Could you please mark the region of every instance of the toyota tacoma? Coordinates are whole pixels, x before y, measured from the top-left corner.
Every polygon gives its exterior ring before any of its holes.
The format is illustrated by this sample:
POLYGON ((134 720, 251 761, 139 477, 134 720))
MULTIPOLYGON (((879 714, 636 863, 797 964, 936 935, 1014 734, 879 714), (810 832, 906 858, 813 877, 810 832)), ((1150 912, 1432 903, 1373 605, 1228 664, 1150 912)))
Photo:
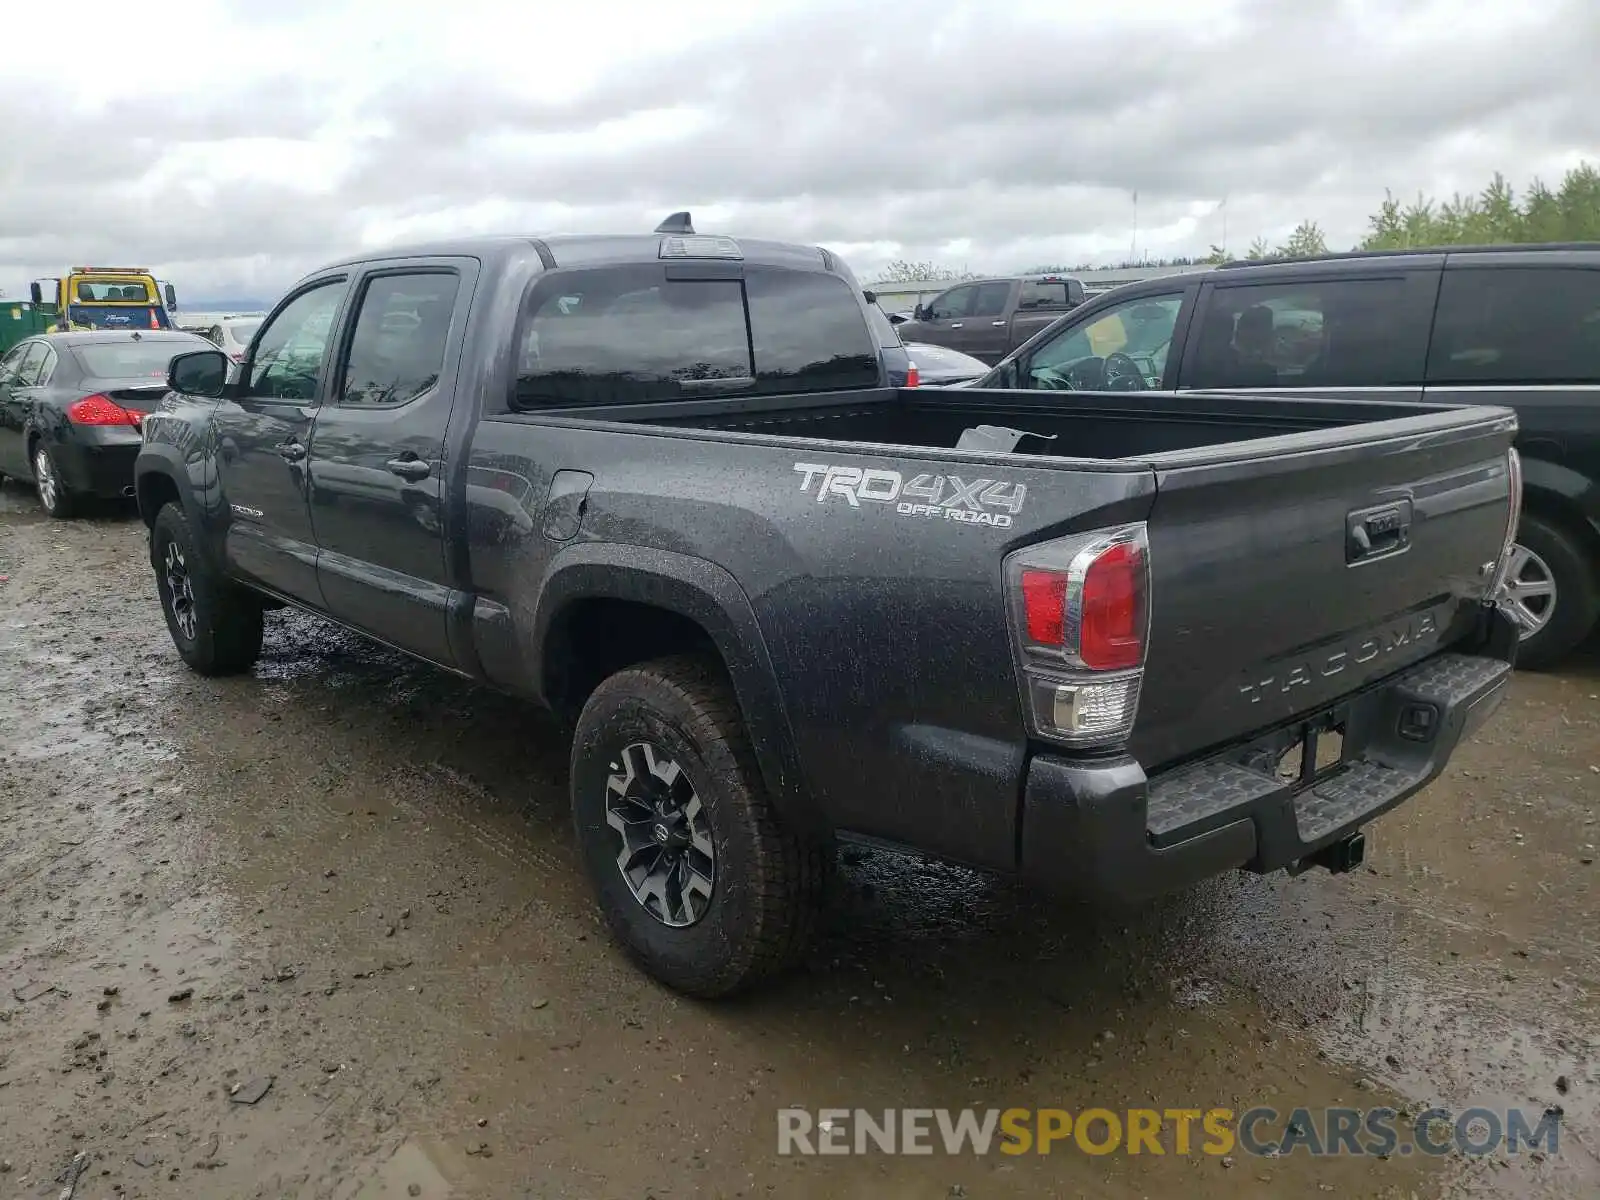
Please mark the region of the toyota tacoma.
POLYGON ((179 655, 202 675, 249 671, 261 648, 264 614, 288 604, 558 712, 572 729, 570 801, 581 856, 609 928, 643 968, 685 994, 722 996, 773 974, 803 951, 839 840, 906 847, 1102 902, 1137 902, 1230 870, 1345 870, 1362 861, 1364 827, 1431 781, 1506 694, 1518 635, 1496 600, 1520 494, 1513 413, 1499 408, 1220 394, 1177 396, 892 387, 861 288, 843 261, 817 247, 697 234, 682 213, 651 235, 486 238, 367 253, 310 273, 275 305, 239 365, 209 349, 174 359, 166 399, 146 420, 135 473, 157 593, 179 655))

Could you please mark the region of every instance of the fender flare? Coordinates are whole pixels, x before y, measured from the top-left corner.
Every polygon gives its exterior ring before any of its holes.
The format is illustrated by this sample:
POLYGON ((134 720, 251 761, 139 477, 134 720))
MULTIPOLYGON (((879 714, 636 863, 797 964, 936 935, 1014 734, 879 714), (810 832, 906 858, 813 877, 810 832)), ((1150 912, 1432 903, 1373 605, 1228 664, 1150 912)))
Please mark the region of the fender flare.
POLYGON ((557 618, 571 603, 592 599, 629 601, 667 610, 694 622, 707 633, 726 665, 767 790, 784 818, 797 833, 827 837, 832 831, 814 802, 807 785, 774 664, 748 596, 730 573, 705 559, 670 551, 596 542, 570 546, 554 557, 539 590, 526 660, 542 698, 546 646, 557 618))
POLYGON ((212 552, 202 511, 177 448, 163 444, 147 442, 140 450, 136 458, 134 472, 135 495, 139 505, 140 516, 148 528, 153 528, 156 512, 145 512, 144 495, 146 480, 155 475, 169 481, 176 489, 180 503, 201 547, 208 553, 212 552))

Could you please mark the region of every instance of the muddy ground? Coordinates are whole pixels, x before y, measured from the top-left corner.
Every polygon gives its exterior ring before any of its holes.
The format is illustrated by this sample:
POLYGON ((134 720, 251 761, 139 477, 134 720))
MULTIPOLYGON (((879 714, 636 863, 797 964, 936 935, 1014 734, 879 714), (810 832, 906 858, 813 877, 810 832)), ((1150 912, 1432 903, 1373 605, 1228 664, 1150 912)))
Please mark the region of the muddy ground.
POLYGON ((0 491, 0 1199, 57 1195, 74 1154, 86 1155, 77 1197, 823 1197, 1592 1196, 1600 1192, 1599 867, 1600 655, 1592 650, 1559 674, 1520 676, 1512 699, 1439 784, 1370 831, 1369 867, 1352 875, 1222 879, 1133 915, 1065 908, 964 870, 879 853, 847 856, 823 940, 803 972, 755 998, 710 1007, 674 997, 628 966, 600 929, 566 832, 565 745, 535 712, 293 614, 270 617, 266 652, 253 677, 208 682, 183 670, 161 623, 137 519, 121 510, 67 523, 45 520, 31 493, 12 483, 0 491), (1563 1109, 1556 1155, 1337 1158, 1170 1155, 799 1158, 776 1154, 777 1107, 1307 1107, 1333 1104, 1563 1109))

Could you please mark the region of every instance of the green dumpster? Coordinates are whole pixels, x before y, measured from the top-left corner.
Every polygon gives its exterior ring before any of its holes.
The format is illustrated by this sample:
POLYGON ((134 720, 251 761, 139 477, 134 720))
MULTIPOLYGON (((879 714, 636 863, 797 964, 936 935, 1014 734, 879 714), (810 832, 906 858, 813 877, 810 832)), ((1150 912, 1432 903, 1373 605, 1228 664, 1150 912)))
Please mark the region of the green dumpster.
POLYGON ((54 324, 55 316, 53 307, 42 307, 25 302, 0 299, 0 354, 4 353, 25 338, 47 330, 54 324))

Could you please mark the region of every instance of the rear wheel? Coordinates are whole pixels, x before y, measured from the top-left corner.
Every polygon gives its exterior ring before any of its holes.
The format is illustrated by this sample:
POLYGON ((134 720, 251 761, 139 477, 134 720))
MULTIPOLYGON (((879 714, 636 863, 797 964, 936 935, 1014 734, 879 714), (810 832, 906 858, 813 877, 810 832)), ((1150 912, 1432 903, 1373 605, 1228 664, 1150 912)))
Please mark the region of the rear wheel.
POLYGON ((1535 513, 1523 514, 1508 565, 1503 602, 1512 609, 1522 627, 1517 666, 1538 669, 1556 664, 1586 638, 1600 614, 1600 591, 1595 564, 1580 540, 1563 526, 1535 513))
POLYGON ((672 657, 625 670, 601 683, 579 717, 572 754, 572 806, 578 840, 600 907, 613 934, 647 972, 679 992, 707 998, 727 995, 777 973, 795 961, 808 944, 832 855, 829 847, 799 837, 784 826, 767 794, 730 687, 718 667, 697 657, 672 657))
POLYGON ((180 505, 169 502, 158 512, 150 540, 150 552, 163 612, 176 648, 188 667, 203 675, 226 675, 248 670, 260 655, 263 632, 263 608, 253 595, 226 581, 198 549, 180 505))
POLYGON ((41 505, 52 518, 63 519, 70 517, 73 511, 73 498, 62 479, 56 463, 48 448, 41 442, 35 442, 31 458, 36 487, 41 505))

